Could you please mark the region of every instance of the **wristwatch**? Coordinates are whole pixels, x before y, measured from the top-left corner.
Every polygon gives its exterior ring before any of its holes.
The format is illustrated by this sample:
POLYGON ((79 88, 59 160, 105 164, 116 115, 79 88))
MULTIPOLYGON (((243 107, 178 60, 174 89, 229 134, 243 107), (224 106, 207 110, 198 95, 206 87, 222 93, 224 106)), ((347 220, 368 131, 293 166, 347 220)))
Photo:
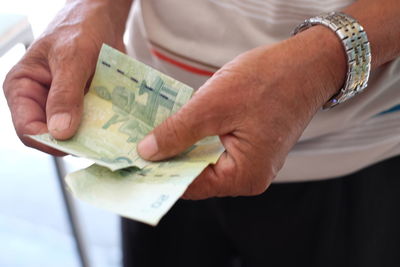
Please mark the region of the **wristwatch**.
POLYGON ((348 69, 344 85, 323 107, 325 109, 331 108, 351 98, 364 90, 367 86, 371 68, 371 53, 370 44, 368 40, 367 35, 362 26, 352 17, 341 12, 332 12, 330 13, 321 15, 306 20, 295 28, 292 33, 292 36, 315 25, 322 25, 334 31, 341 41, 346 52, 348 69))

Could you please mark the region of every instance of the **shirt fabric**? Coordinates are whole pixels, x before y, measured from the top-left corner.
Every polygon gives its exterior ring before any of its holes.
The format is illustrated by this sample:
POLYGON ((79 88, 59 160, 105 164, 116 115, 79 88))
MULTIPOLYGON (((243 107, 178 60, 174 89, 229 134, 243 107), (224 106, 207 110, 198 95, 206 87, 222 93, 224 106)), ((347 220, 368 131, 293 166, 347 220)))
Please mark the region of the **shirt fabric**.
MULTIPOLYGON (((199 87, 216 71, 239 54, 258 46, 276 43, 290 37, 290 32, 300 23, 308 18, 325 12, 338 11, 351 4, 351 0, 209 0, 135 0, 128 26, 129 38, 128 53, 149 65, 195 88, 199 87)), ((330 110, 318 112, 289 154, 283 167, 275 181, 279 182, 304 181, 331 178, 346 175, 383 160, 400 154, 400 59, 396 59, 371 72, 368 88, 361 94, 330 110)))

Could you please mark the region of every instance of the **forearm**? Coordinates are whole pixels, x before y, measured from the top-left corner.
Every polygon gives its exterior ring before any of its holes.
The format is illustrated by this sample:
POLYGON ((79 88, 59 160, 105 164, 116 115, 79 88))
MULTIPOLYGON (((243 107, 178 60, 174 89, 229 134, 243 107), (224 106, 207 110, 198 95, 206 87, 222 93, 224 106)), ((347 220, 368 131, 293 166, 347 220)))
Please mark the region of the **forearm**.
MULTIPOLYGON (((307 86, 302 85, 303 94, 307 94, 311 98, 315 100, 311 110, 316 111, 334 95, 336 94, 343 85, 345 80, 347 67, 347 61, 343 46, 341 42, 334 32, 326 27, 322 26, 314 26, 287 40, 286 43, 292 48, 289 52, 294 54, 291 56, 301 60, 298 64, 299 72, 308 79, 307 86), (302 54, 297 57, 296 54, 302 54)), ((364 28, 370 41, 372 57, 372 69, 376 68, 400 55, 400 21, 398 18, 400 14, 400 2, 396 0, 377 1, 373 0, 359 0, 342 11, 352 16, 357 19, 364 28)))
POLYGON ((400 0, 383 0, 379 1, 373 0, 359 0, 344 10, 344 12, 356 18, 364 28, 368 36, 371 45, 372 55, 372 67, 375 68, 399 56, 400 56, 400 0))

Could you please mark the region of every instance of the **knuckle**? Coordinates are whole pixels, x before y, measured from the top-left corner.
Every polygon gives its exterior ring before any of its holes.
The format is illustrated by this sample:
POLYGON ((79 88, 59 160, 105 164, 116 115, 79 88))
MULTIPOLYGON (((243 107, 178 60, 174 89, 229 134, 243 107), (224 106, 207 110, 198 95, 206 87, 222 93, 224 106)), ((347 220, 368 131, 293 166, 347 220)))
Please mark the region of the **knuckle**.
POLYGON ((177 115, 167 119, 164 124, 161 128, 162 132, 161 135, 164 137, 163 140, 169 140, 173 141, 174 145, 177 145, 174 143, 178 141, 183 145, 188 145, 185 143, 192 141, 195 134, 192 127, 189 126, 187 121, 183 118, 181 116, 177 115))
POLYGON ((174 128, 175 136, 179 138, 185 138, 185 137, 190 139, 195 138, 198 136, 198 130, 195 124, 191 123, 191 119, 186 119, 189 117, 180 116, 176 116, 175 121, 174 128))
POLYGON ((80 83, 77 81, 72 81, 67 77, 58 77, 56 81, 53 84, 50 89, 49 96, 52 100, 56 100, 59 103, 73 103, 79 100, 84 96, 85 88, 84 83, 80 83))
POLYGON ((78 35, 79 36, 71 36, 65 39, 61 42, 55 42, 55 43, 50 51, 50 57, 53 64, 55 65, 64 67, 62 70, 66 72, 70 70, 75 73, 77 69, 71 68, 71 64, 74 67, 79 67, 81 74, 87 75, 92 69, 95 65, 98 53, 100 49, 99 45, 87 38, 84 38, 78 35))
POLYGON ((200 95, 195 95, 193 99, 186 105, 182 108, 181 112, 185 114, 186 117, 188 117, 191 123, 191 131, 197 134, 204 136, 219 134, 221 131, 221 126, 226 120, 227 116, 230 112, 225 101, 221 102, 219 98, 213 95, 209 94, 198 94, 200 95))
POLYGON ((10 81, 10 83, 9 88, 8 88, 6 97, 9 103, 14 106, 15 105, 16 107, 21 98, 21 90, 24 88, 28 88, 29 84, 27 80, 28 79, 23 78, 21 79, 19 79, 18 82, 16 80, 10 81), (15 85, 18 85, 18 88, 15 88, 15 85))
POLYGON ((210 121, 207 115, 209 112, 202 107, 202 106, 198 104, 198 101, 194 101, 194 102, 190 100, 187 105, 184 105, 181 110, 177 114, 178 119, 177 123, 184 128, 190 133, 194 136, 200 132, 205 126, 204 122, 208 122, 210 121))
POLYGON ((11 80, 11 73, 9 72, 6 76, 2 86, 3 86, 3 91, 5 95, 6 98, 8 98, 10 92, 11 84, 10 86, 11 80))
POLYGON ((24 66, 23 66, 22 62, 18 63, 14 66, 12 68, 7 74, 4 80, 3 85, 3 90, 5 94, 6 97, 8 97, 8 95, 12 90, 13 86, 20 75, 23 71, 24 66))
POLYGON ((48 100, 47 105, 48 108, 63 108, 67 106, 67 107, 72 108, 81 108, 82 104, 81 97, 83 98, 83 89, 72 87, 60 87, 56 89, 51 89, 55 91, 51 95, 48 100))
POLYGON ((20 61, 15 65, 11 69, 7 74, 4 80, 3 85, 3 90, 7 99, 10 93, 19 89, 30 88, 28 87, 23 87, 28 83, 27 80, 36 80, 39 76, 39 81, 43 86, 47 86, 50 82, 50 76, 43 70, 47 70, 47 57, 44 53, 44 49, 37 45, 32 45, 32 46, 20 61))
POLYGON ((168 118, 165 122, 163 126, 163 127, 160 128, 161 132, 161 135, 165 137, 165 138, 162 139, 166 140, 179 139, 179 132, 176 125, 180 119, 176 118, 173 120, 172 118, 168 118))

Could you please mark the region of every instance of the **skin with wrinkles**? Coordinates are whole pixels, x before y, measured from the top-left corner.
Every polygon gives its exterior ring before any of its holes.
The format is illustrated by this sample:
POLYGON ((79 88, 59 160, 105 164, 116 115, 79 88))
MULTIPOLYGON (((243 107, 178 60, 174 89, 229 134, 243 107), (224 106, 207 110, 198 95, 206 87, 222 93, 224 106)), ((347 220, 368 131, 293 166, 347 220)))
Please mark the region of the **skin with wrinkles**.
MULTIPOLYGON (((288 152, 295 143, 314 114, 329 98, 341 84, 343 78, 333 79, 332 85, 315 77, 329 77, 330 70, 322 67, 324 62, 314 60, 306 50, 312 49, 304 39, 313 39, 303 35, 270 47, 257 48, 241 55, 226 65, 211 78, 179 112, 153 131, 156 138, 159 152, 149 159, 158 160, 175 155, 197 140, 210 135, 219 135, 226 151, 216 164, 208 167, 190 187, 185 196, 186 198, 197 199, 215 196, 224 196, 255 195, 264 192, 281 167, 288 152), (318 76, 312 71, 305 73, 299 72, 299 68, 316 69, 320 68, 318 76)), ((341 44, 331 32, 317 27, 306 34, 314 34, 312 31, 320 31, 325 37, 326 42, 336 45, 340 54, 341 44)), ((345 58, 343 53, 341 62, 337 64, 337 72, 344 78, 345 58)), ((147 149, 139 146, 139 152, 147 149)), ((335 46, 328 45, 329 49, 335 49, 335 46)), ((317 60, 321 55, 313 55, 317 60)))
POLYGON ((72 137, 79 125, 82 112, 84 92, 94 71, 97 59, 102 43, 107 43, 123 51, 124 47, 122 40, 127 12, 130 1, 118 0, 125 3, 125 10, 121 4, 118 9, 109 1, 68 1, 65 7, 59 13, 43 34, 33 44, 18 64, 11 69, 4 82, 4 92, 9 104, 16 131, 21 140, 27 145, 55 155, 63 155, 63 153, 54 150, 33 141, 24 135, 45 133, 49 131, 56 139, 66 139, 72 137), (48 124, 52 115, 68 113, 71 118, 65 130, 52 129, 48 124), (121 17, 118 22, 114 17, 121 17), (114 12, 120 16, 112 16, 114 12))
MULTIPOLYGON (((342 45, 333 32, 321 26, 315 26, 289 39, 272 46, 261 46, 240 55, 224 66, 207 82, 203 85, 188 104, 181 110, 158 127, 139 144, 138 151, 143 158, 155 161, 175 156, 203 137, 209 135, 219 135, 226 151, 215 165, 208 166, 187 190, 184 197, 192 199, 199 199, 217 196, 256 195, 265 191, 281 167, 290 149, 294 145, 314 114, 343 84, 346 71, 346 60, 342 45)), ((61 153, 27 139, 24 135, 50 132, 56 139, 69 139, 75 132, 81 120, 83 95, 93 73, 101 44, 106 43, 123 51, 122 36, 132 0, 69 0, 44 33, 30 48, 26 54, 7 76, 3 86, 17 133, 26 145, 57 155, 61 153)), ((400 55, 400 4, 398 0, 360 0, 343 10, 357 19, 367 32, 371 45, 373 58, 372 65, 376 68, 400 55)))

